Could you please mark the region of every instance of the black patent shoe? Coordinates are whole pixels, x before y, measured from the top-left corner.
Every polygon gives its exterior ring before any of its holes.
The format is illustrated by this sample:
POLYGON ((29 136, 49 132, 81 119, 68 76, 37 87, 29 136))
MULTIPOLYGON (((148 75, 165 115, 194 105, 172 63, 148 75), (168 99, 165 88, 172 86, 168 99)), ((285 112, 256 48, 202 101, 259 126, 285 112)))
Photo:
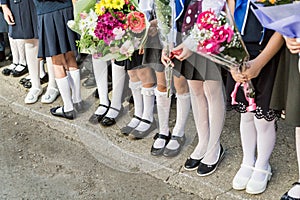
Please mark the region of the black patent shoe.
POLYGON ((101 125, 105 127, 108 127, 113 125, 116 124, 116 119, 120 117, 120 113, 122 112, 123 108, 122 106, 120 110, 119 110, 115 108, 111 107, 108 109, 112 109, 118 112, 118 113, 117 117, 113 118, 105 116, 104 116, 100 122, 101 125))
POLYGON ((99 106, 107 108, 107 110, 102 114, 95 114, 95 113, 89 118, 89 122, 92 124, 98 124, 103 118, 107 113, 109 108, 109 106, 101 104, 99 104, 99 106))
POLYGON ((55 116, 65 118, 71 120, 75 119, 76 115, 74 110, 66 112, 64 112, 64 107, 62 107, 62 108, 62 112, 57 112, 58 109, 61 108, 61 106, 57 106, 59 107, 51 108, 50 111, 53 116, 55 116))
MULTIPOLYGON (((131 127, 127 125, 124 127, 120 129, 121 133, 126 136, 128 136, 138 125, 138 123, 136 127, 131 127)), ((133 118, 135 118, 140 121, 143 119, 135 115, 133 115, 133 118)))
POLYGON ((6 76, 12 75, 11 74, 13 70, 13 69, 18 65, 13 63, 8 67, 10 68, 5 68, 2 70, 2 74, 6 76))
POLYGON ((147 130, 143 131, 139 131, 135 129, 131 132, 131 135, 133 135, 135 139, 142 139, 149 135, 152 131, 156 129, 156 123, 153 117, 153 122, 150 121, 145 119, 141 119, 140 121, 148 124, 151 124, 149 128, 147 130))
POLYGON ((202 176, 206 176, 212 174, 217 168, 220 163, 224 157, 224 153, 225 153, 223 148, 221 144, 220 148, 220 152, 219 157, 216 163, 212 165, 208 165, 201 162, 200 163, 197 170, 197 175, 202 176))
POLYGON ((22 86, 23 85, 28 81, 30 81, 30 79, 29 79, 25 77, 26 78, 21 78, 19 82, 22 86))
POLYGON ((88 89, 90 89, 96 87, 96 82, 95 77, 90 75, 82 84, 82 86, 88 89))
POLYGON ((178 142, 179 146, 177 149, 168 149, 167 146, 164 150, 163 155, 166 157, 173 157, 177 156, 180 152, 182 148, 185 143, 186 139, 185 135, 181 136, 181 137, 173 135, 172 134, 170 141, 172 140, 176 140, 178 142))
MULTIPOLYGON (((295 198, 288 195, 288 192, 286 192, 281 198, 280 200, 300 200, 300 198, 295 198)), ((294 183, 292 184, 294 185, 300 185, 300 182, 296 182, 294 183)))
POLYGON ((13 69, 11 73, 13 77, 19 77, 27 73, 28 73, 28 67, 24 65, 20 64, 18 65, 20 65, 24 68, 20 71, 16 70, 16 68, 13 69))
POLYGON ((156 156, 162 155, 164 151, 165 147, 168 143, 171 137, 171 134, 170 131, 168 136, 157 133, 154 137, 153 139, 155 140, 159 138, 165 140, 165 145, 161 148, 154 148, 152 144, 151 151, 151 155, 156 156))
POLYGON ((192 159, 190 156, 186 161, 184 165, 184 169, 188 171, 192 171, 197 169, 202 159, 192 159))

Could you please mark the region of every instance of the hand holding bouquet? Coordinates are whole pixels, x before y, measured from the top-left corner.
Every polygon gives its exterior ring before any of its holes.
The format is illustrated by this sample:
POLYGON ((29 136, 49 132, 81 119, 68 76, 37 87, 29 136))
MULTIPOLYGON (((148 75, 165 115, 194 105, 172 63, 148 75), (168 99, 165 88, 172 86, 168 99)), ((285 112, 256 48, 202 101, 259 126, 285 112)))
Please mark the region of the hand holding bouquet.
POLYGON ((137 0, 101 0, 94 5, 90 2, 96 2, 93 0, 88 1, 84 0, 86 4, 83 7, 80 1, 78 3, 79 8, 75 6, 75 20, 68 23, 71 29, 79 33, 81 37, 77 44, 80 52, 92 54, 97 57, 103 60, 108 60, 115 59, 118 61, 130 58, 134 51, 142 46, 146 38, 148 24, 144 14, 137 9, 137 0))
MULTIPOLYGON (((230 71, 234 71, 236 73, 241 73, 247 66, 246 64, 249 59, 249 55, 238 31, 230 14, 229 9, 225 7, 226 9, 222 11, 218 14, 213 10, 211 9, 204 11, 198 15, 197 21, 190 31, 185 42, 184 42, 188 47, 195 52, 221 65, 230 71)), ((236 96, 239 86, 243 87, 245 97, 249 104, 247 111, 251 111, 256 109, 256 105, 254 100, 255 96, 254 88, 250 81, 243 83, 237 82, 235 86, 234 90, 231 95, 232 99, 232 105, 237 104, 236 100, 236 96)))

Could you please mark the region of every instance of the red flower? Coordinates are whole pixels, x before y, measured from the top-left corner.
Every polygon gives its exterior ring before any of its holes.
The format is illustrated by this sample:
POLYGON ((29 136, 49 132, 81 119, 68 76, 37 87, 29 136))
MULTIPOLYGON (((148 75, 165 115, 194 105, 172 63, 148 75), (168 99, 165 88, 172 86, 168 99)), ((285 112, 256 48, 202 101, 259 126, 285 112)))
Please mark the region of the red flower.
POLYGON ((129 29, 133 32, 136 33, 141 33, 146 27, 145 18, 144 14, 140 12, 135 11, 130 13, 129 13, 127 17, 129 29))

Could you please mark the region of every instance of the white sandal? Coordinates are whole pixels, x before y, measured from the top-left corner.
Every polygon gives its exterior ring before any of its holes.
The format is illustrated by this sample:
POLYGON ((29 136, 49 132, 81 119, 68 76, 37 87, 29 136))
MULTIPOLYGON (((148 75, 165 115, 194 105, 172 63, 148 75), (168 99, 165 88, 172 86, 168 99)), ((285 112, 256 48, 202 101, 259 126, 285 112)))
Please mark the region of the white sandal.
POLYGON ((37 88, 31 88, 29 91, 29 92, 25 98, 25 103, 28 104, 32 104, 36 102, 37 102, 37 101, 39 97, 43 92, 43 89, 37 88))
MULTIPOLYGON (((252 172, 249 177, 246 177, 238 176, 238 171, 234 178, 232 182, 232 185, 233 189, 238 190, 242 190, 246 189, 246 187, 251 177, 252 172)), ((254 167, 252 166, 247 165, 243 164, 241 164, 240 169, 242 168, 246 168, 252 171, 254 170, 254 167)))
POLYGON ((45 94, 42 96, 41 101, 43 103, 49 104, 54 102, 59 95, 60 94, 58 89, 52 87, 48 87, 45 94))
POLYGON ((271 178, 272 174, 271 171, 271 167, 272 166, 268 165, 268 169, 266 170, 265 170, 254 168, 254 171, 259 171, 257 172, 264 173, 265 175, 265 179, 262 181, 256 181, 251 178, 250 179, 248 183, 246 188, 246 192, 250 194, 259 194, 264 192, 267 186, 268 182, 271 178))

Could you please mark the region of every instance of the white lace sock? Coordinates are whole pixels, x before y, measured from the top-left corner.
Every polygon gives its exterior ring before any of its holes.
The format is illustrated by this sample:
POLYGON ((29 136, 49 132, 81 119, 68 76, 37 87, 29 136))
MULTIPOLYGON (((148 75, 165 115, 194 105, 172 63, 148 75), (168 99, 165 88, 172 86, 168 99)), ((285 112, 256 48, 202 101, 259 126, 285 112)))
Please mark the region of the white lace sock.
MULTIPOLYGON (((105 61, 101 61, 100 59, 96 59, 93 57, 92 56, 93 70, 94 74, 98 91, 100 103, 101 104, 108 106, 109 106, 108 92, 108 88, 107 81, 108 83, 107 76, 108 71, 107 66, 107 62, 105 61)), ((96 109, 95 114, 100 115, 104 114, 107 110, 108 109, 102 106, 100 106, 96 109)))
POLYGON ((19 54, 18 47, 16 39, 14 39, 10 37, 9 38, 10 47, 12 55, 12 60, 13 58, 12 62, 17 65, 19 62, 19 54))
MULTIPOLYGON (((154 91, 155 87, 147 88, 142 87, 141 91, 143 98, 143 112, 142 119, 147 120, 151 122, 153 122, 153 117, 154 99, 154 91)), ((152 125, 144 122, 140 122, 138 126, 135 129, 139 131, 144 131, 148 130, 151 126, 152 125)))
MULTIPOLYGON (((142 118, 143 112, 143 96, 141 92, 142 84, 142 82, 141 81, 135 82, 129 81, 129 88, 131 89, 133 98, 134 100, 134 115, 138 117, 142 118)), ((126 125, 133 128, 137 127, 137 125, 141 122, 138 119, 133 117, 129 123, 126 125)))
POLYGON ((209 133, 209 141, 207 146, 207 150, 203 159, 202 162, 206 164, 215 164, 218 160, 220 153, 220 135, 221 135, 224 123, 225 115, 225 100, 223 94, 223 85, 222 81, 204 81, 203 85, 205 96, 207 100, 208 105, 209 133))
MULTIPOLYGON (((240 128, 241 137, 241 141, 243 152, 243 159, 242 164, 248 166, 253 167, 256 159, 255 156, 256 151, 257 135, 256 129, 254 123, 255 114, 251 112, 246 112, 248 113, 241 113, 240 128)), ((237 176, 242 177, 251 177, 253 170, 250 169, 252 168, 243 167, 242 169, 241 167, 237 173, 237 176)))
MULTIPOLYGON (((300 127, 296 127, 295 133, 296 135, 296 148, 298 164, 299 175, 299 179, 298 182, 300 182, 300 127)), ((294 198, 300 198, 300 185, 295 185, 289 190, 288 195, 294 198)))
POLYGON ((51 57, 47 57, 46 59, 47 65, 46 63, 47 67, 48 75, 49 79, 48 83, 47 88, 57 88, 56 82, 55 80, 54 67, 53 69, 52 59, 51 57))
MULTIPOLYGON (((16 64, 21 64, 25 66, 26 66, 27 63, 26 58, 25 44, 25 40, 23 39, 16 39, 17 46, 19 57, 19 62, 16 64)), ((18 68, 17 70, 19 71, 18 68)), ((20 70, 22 70, 21 68, 20 70)))
MULTIPOLYGON (((165 135, 168 136, 169 134, 169 115, 171 102, 171 98, 168 98, 167 96, 167 92, 160 92, 159 90, 155 89, 156 100, 157 104, 157 110, 159 125, 159 134, 165 135)), ((161 148, 165 146, 165 140, 163 139, 157 138, 159 139, 156 139, 153 145, 154 148, 161 148)))
MULTIPOLYGON (((190 93, 187 93, 183 94, 176 94, 177 99, 176 112, 176 123, 172 133, 172 135, 176 136, 181 137, 184 135, 186 122, 187 121, 190 110, 191 104, 190 97, 190 93)), ((171 141, 167 144, 166 148, 171 149, 176 149, 181 145, 176 141, 178 140, 169 140, 171 141)))
MULTIPOLYGON (((69 79, 67 75, 66 77, 62 78, 56 79, 56 82, 62 98, 64 105, 64 111, 66 112, 71 111, 75 108, 73 108, 73 104, 71 94, 71 90, 69 82, 69 79)), ((60 109, 59 111, 61 111, 60 109)))
MULTIPOLYGON (((276 137, 275 124, 275 120, 271 121, 268 121, 264 119, 257 119, 255 116, 254 121, 254 122, 257 132, 257 159, 255 164, 255 168, 259 169, 266 170, 268 169, 269 161, 270 157, 275 145, 276 137)), ((259 181, 261 181, 265 179, 266 174, 258 171, 254 171, 252 175, 252 179, 259 181)))
MULTIPOLYGON (((125 71, 123 66, 119 66, 112 62, 112 82, 113 86, 112 95, 111 107, 119 110, 122 106, 122 99, 123 91, 125 80, 125 71)), ((108 113, 106 115, 107 117, 114 118, 118 116, 119 114, 119 112, 113 109, 109 109, 108 113)))
POLYGON ((39 63, 40 77, 41 78, 43 78, 46 74, 44 66, 45 62, 44 60, 40 60, 39 63))
POLYGON ((67 71, 69 78, 70 84, 72 92, 72 97, 73 103, 78 103, 82 101, 81 94, 81 87, 80 74, 80 70, 79 69, 67 71))
POLYGON ((193 114, 194 119, 198 135, 198 143, 196 147, 190 156, 193 159, 201 159, 204 157, 205 153, 207 150, 207 146, 209 139, 209 130, 208 109, 208 105, 207 100, 204 93, 203 82, 204 81, 188 81, 189 86, 191 95, 191 102, 193 114))
POLYGON ((31 78, 32 88, 41 88, 40 78, 39 71, 39 61, 37 57, 38 53, 38 39, 26 39, 28 40, 24 40, 25 44, 25 49, 26 57, 29 73, 31 78))

